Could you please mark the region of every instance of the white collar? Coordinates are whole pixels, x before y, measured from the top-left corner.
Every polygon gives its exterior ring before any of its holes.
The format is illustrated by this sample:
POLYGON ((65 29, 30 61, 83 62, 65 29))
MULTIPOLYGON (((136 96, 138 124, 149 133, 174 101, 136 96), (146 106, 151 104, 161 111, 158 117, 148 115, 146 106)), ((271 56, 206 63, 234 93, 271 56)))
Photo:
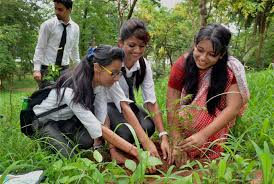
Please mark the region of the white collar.
MULTIPOLYGON (((55 15, 55 18, 58 22, 58 24, 65 24, 63 20, 59 20, 55 15)), ((69 16, 69 20, 67 24, 67 25, 71 25, 72 20, 69 16)))
POLYGON ((125 67, 127 74, 130 74, 140 69, 140 65, 139 60, 135 62, 133 66, 132 66, 130 70, 126 67, 124 63, 123 62, 122 67, 125 67))

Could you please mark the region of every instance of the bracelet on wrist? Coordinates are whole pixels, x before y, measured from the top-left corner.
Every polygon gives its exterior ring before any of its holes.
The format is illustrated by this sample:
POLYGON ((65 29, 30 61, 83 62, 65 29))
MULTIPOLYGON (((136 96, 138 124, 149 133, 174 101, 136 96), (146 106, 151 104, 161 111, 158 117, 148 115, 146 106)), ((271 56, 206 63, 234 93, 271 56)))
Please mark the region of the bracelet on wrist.
POLYGON ((167 135, 169 134, 165 131, 163 131, 159 133, 159 138, 160 140, 163 135, 167 135))

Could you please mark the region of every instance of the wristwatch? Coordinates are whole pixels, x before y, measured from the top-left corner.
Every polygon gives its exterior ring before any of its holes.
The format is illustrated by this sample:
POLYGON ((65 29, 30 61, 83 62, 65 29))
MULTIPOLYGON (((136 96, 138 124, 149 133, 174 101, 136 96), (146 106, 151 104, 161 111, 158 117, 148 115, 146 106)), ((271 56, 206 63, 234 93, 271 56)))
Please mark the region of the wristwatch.
POLYGON ((159 133, 159 137, 160 139, 163 135, 167 135, 169 134, 165 131, 163 131, 159 133))

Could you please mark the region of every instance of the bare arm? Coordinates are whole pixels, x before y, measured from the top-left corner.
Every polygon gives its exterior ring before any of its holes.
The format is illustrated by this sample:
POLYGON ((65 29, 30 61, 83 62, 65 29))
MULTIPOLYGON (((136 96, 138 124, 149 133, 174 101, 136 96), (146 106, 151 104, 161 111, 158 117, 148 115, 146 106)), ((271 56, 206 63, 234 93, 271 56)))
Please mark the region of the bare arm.
POLYGON ((232 92, 229 94, 227 94, 226 101, 227 106, 215 120, 205 128, 202 131, 201 129, 201 133, 205 134, 208 137, 212 135, 220 130, 225 127, 228 123, 229 122, 235 118, 239 112, 242 105, 242 99, 240 93, 239 95, 239 90, 237 84, 233 84, 229 89, 228 92, 232 92))
POLYGON ((35 52, 33 60, 34 68, 33 77, 36 81, 40 81, 42 78, 41 71, 40 73, 41 68, 41 64, 44 59, 45 55, 45 51, 48 43, 49 33, 50 35, 48 26, 44 23, 40 26, 38 41, 35 49, 35 52))
POLYGON ((131 155, 136 157, 138 156, 138 152, 136 147, 131 144, 123 139, 108 128, 104 126, 102 126, 102 134, 103 138, 111 144, 120 149, 131 155))

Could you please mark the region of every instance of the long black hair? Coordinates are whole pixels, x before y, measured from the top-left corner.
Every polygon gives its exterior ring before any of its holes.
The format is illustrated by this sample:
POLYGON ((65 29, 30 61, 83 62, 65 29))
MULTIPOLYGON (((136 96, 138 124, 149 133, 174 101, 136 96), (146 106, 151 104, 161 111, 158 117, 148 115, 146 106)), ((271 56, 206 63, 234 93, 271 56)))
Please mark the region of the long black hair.
MULTIPOLYGON (((200 29, 195 38, 194 43, 197 46, 198 43, 203 40, 210 40, 213 46, 214 54, 222 56, 212 68, 211 78, 210 79, 210 83, 207 96, 207 100, 211 99, 207 104, 207 109, 210 115, 215 115, 215 111, 218 106, 220 102, 221 96, 213 97, 224 92, 228 79, 227 67, 228 53, 228 47, 231 37, 231 33, 228 29, 221 25, 217 24, 210 24, 205 27, 200 29), (215 97, 212 99, 210 98, 215 97)), ((189 103, 194 99, 198 91, 199 74, 199 70, 195 63, 193 55, 193 48, 187 57, 184 69, 185 76, 183 80, 183 86, 187 94, 192 94, 192 99, 189 103)))
POLYGON ((83 107, 92 111, 94 110, 93 103, 95 98, 92 86, 92 82, 94 75, 94 63, 97 63, 103 66, 107 66, 111 64, 114 60, 118 59, 122 62, 124 58, 124 51, 120 48, 107 45, 103 45, 94 49, 86 56, 84 58, 73 70, 67 72, 58 79, 56 83, 57 98, 57 102, 61 102, 63 98, 64 94, 60 95, 61 88, 70 88, 74 91, 74 96, 72 100, 73 103, 80 103, 83 107))
MULTIPOLYGON (((146 26, 144 22, 140 20, 136 19, 130 19, 123 23, 123 24, 121 27, 120 32, 120 36, 119 36, 122 41, 124 41, 133 36, 140 40, 141 40, 146 44, 149 42, 150 38, 150 36, 146 26)), ((140 66, 140 72, 137 72, 136 75, 135 86, 138 91, 139 87, 143 81, 146 73, 146 67, 144 57, 143 59, 143 55, 139 60, 140 66)))

